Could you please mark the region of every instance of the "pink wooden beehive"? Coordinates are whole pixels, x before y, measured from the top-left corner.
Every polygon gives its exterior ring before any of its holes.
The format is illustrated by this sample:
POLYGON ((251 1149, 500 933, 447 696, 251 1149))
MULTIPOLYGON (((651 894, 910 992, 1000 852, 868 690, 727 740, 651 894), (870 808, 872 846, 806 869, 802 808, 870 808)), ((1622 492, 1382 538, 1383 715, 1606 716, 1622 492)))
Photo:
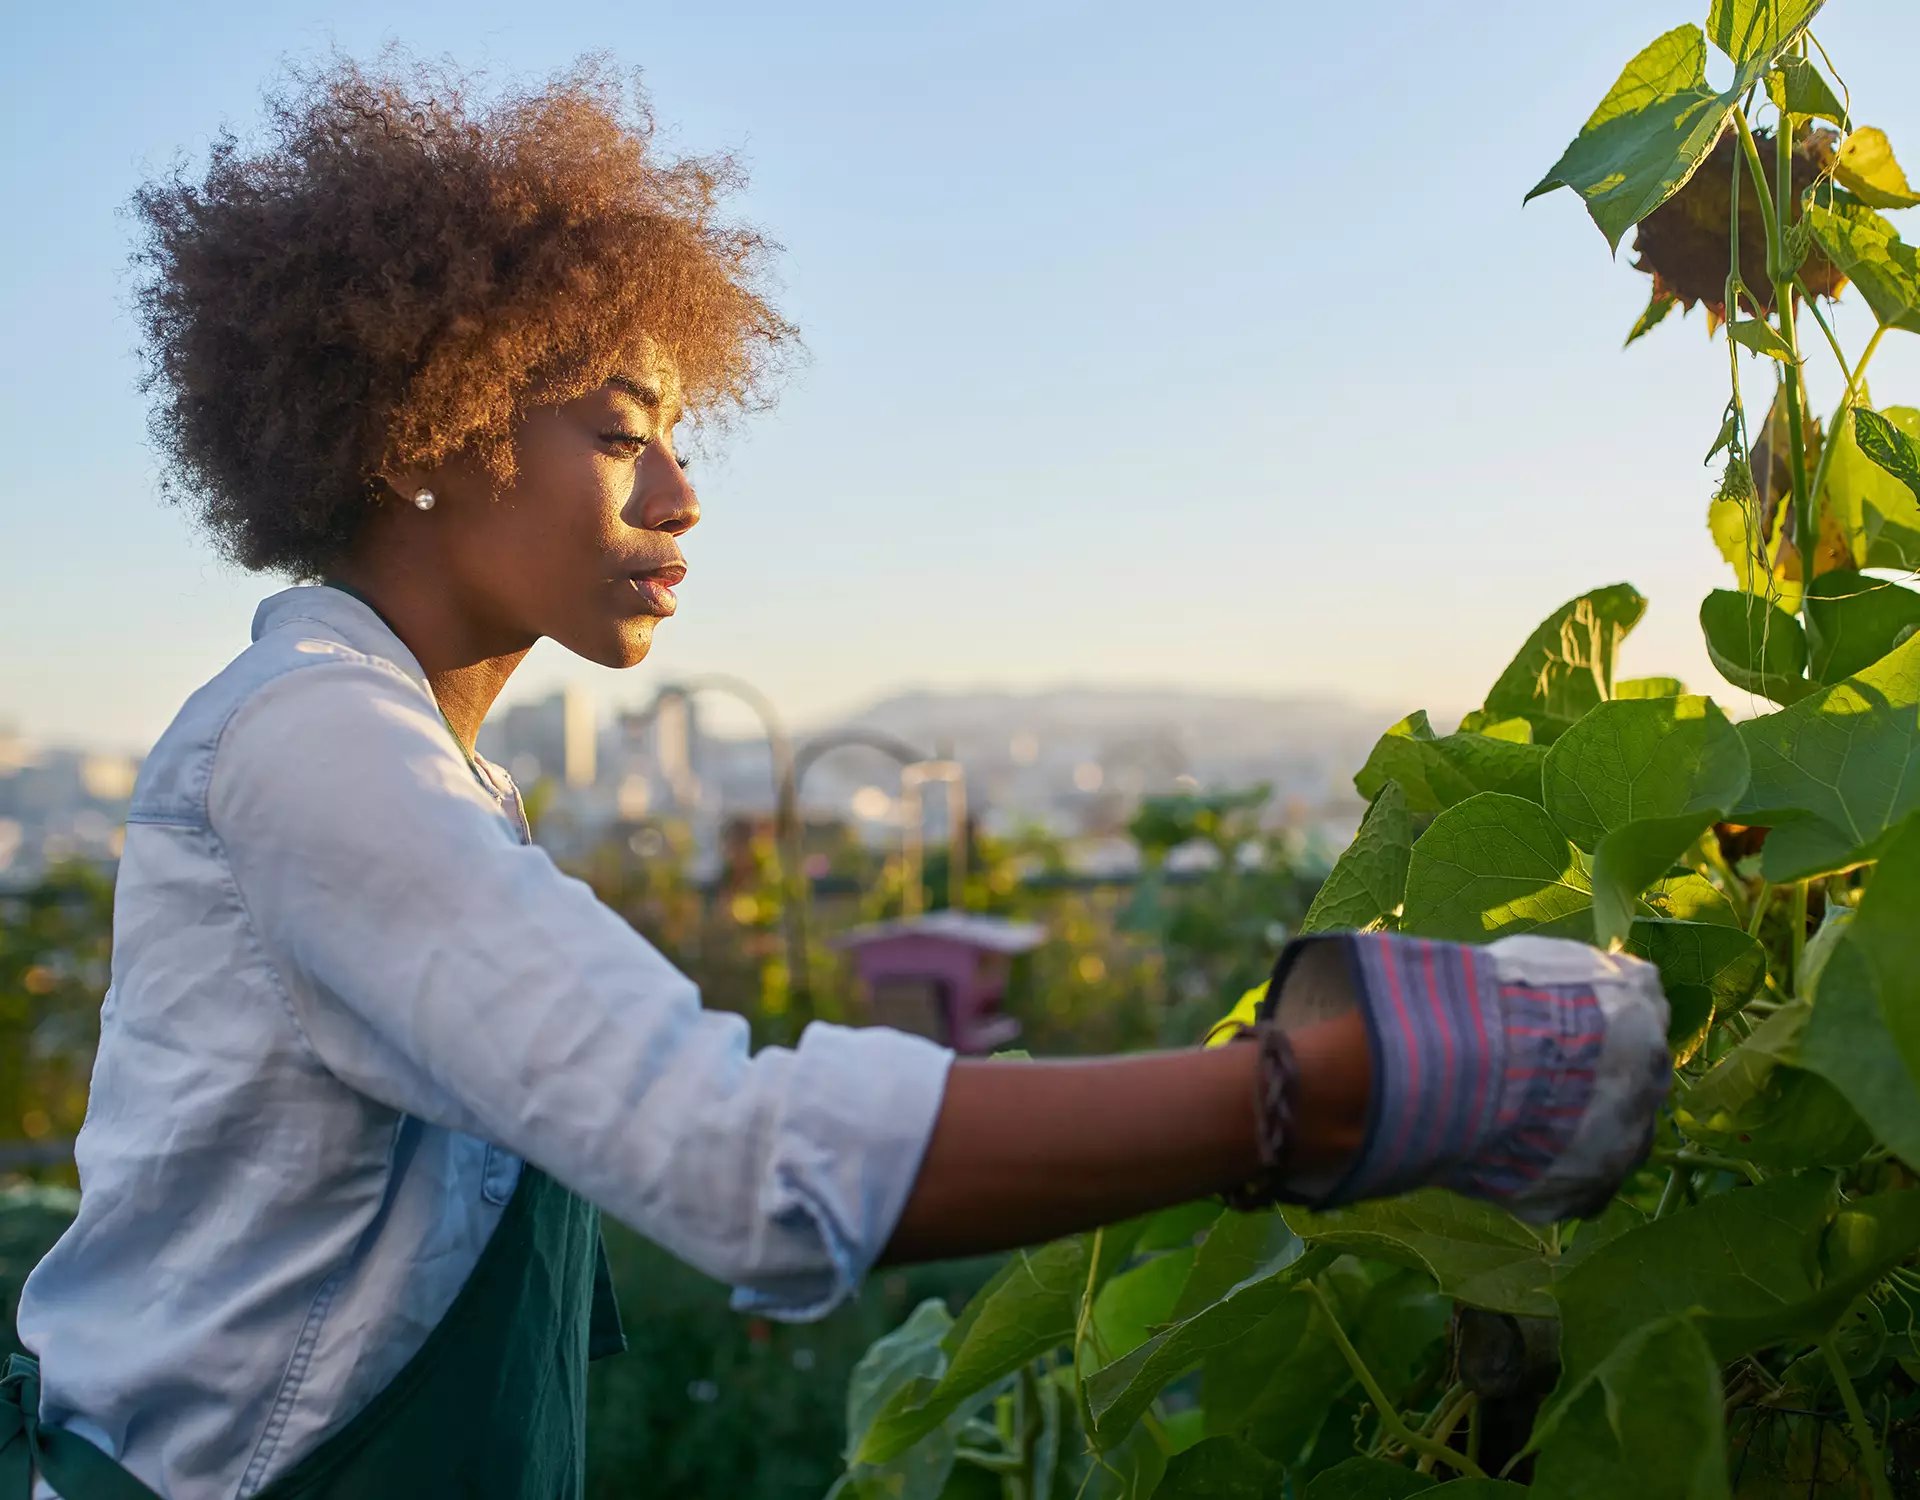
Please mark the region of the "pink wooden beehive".
POLYGON ((874 1022, 929 1035, 962 1053, 981 1054, 1007 1045, 1019 1032, 1018 1022, 1000 1012, 1011 958, 1039 946, 1046 936, 1041 926, 997 917, 944 910, 853 929, 834 940, 834 946, 850 950, 865 993, 869 1016, 874 1022))

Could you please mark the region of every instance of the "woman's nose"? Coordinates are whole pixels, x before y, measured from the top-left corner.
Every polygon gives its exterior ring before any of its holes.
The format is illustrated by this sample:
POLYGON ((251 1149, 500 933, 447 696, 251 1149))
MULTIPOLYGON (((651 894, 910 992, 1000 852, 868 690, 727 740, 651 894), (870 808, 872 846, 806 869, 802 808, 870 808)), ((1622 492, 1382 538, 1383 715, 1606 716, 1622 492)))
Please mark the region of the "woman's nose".
POLYGON ((700 506, 695 492, 679 462, 664 445, 656 443, 645 449, 639 471, 640 525, 646 529, 662 531, 677 536, 691 529, 700 519, 700 506))

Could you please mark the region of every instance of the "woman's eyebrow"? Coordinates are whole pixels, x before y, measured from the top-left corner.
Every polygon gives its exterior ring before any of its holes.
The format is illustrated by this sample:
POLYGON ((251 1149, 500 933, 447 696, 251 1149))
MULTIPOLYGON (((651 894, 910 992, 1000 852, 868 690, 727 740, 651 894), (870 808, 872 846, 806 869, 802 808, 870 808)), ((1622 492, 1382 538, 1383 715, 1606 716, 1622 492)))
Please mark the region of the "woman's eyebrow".
POLYGON ((661 393, 656 386, 636 381, 625 376, 616 374, 608 378, 606 384, 624 392, 630 396, 642 406, 649 409, 657 409, 661 403, 661 393))

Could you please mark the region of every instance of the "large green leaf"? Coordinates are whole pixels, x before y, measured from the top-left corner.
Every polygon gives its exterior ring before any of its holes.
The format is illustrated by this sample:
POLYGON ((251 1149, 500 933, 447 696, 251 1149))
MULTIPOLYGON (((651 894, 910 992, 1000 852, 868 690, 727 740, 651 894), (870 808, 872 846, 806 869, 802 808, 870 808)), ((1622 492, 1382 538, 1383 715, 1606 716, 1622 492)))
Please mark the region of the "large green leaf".
POLYGON ((1858 673, 1888 653, 1905 630, 1920 624, 1920 594, 1899 584, 1882 581, 1851 570, 1823 573, 1816 578, 1807 596, 1809 673, 1818 683, 1833 683, 1858 673))
POLYGON ((1285 1475, 1283 1467, 1243 1440, 1230 1436, 1210 1437, 1170 1459, 1158 1494, 1169 1500, 1184 1496, 1196 1500, 1266 1500, 1283 1492, 1285 1475))
POLYGON ((1290 1207, 1281 1211, 1294 1232, 1313 1245, 1347 1252, 1426 1272, 1444 1294, 1466 1304, 1519 1315, 1551 1315, 1554 1305, 1548 1290, 1559 1267, 1539 1233, 1499 1208, 1437 1189, 1426 1189, 1394 1198, 1319 1212, 1290 1207))
POLYGON ((1705 40, 1698 27, 1686 24, 1659 37, 1633 59, 1554 166, 1526 195, 1527 200, 1564 185, 1578 192, 1612 249, 1627 231, 1683 186, 1718 140, 1729 119, 1730 100, 1710 88, 1705 81, 1705 40))
POLYGON ((1881 325, 1920 332, 1920 260, 1914 248, 1901 241, 1893 226, 1870 207, 1849 205, 1833 208, 1810 203, 1803 217, 1819 246, 1836 267, 1856 285, 1881 325))
POLYGON ((1719 1362, 1693 1320, 1683 1314, 1648 1322, 1622 1341, 1550 1410, 1532 1440, 1539 1449, 1531 1491, 1564 1500, 1616 1500, 1629 1494, 1637 1500, 1723 1500, 1729 1494, 1719 1362))
MULTIPOLYGON (((1920 503, 1909 488, 1861 450, 1854 421, 1842 421, 1835 432, 1823 490, 1823 514, 1831 517, 1848 539, 1855 560, 1860 567, 1909 569, 1920 568, 1920 503)), ((1920 409, 1894 406, 1881 409, 1876 415, 1911 439, 1920 438, 1920 409)))
POLYGON ((1886 845, 1867 890, 1821 976, 1822 981, 1840 959, 1839 949, 1852 948, 1863 957, 1879 1002, 1879 1010, 1912 1078, 1920 1079, 1920 815, 1907 820, 1886 845))
POLYGON ((1920 1088, 1906 1064, 1880 999, 1880 988, 1864 950, 1842 937, 1819 972, 1813 988, 1816 1004, 1798 1046, 1798 1065, 1820 1076, 1847 1100, 1874 1135, 1909 1166, 1920 1167, 1920 1088))
POLYGON ((1764 848, 1762 870, 1768 880, 1783 883, 1842 868, 1873 855, 1875 844, 1920 804, 1920 636, 1914 637, 1852 678, 1822 689, 1788 708, 1738 725, 1753 767, 1748 792, 1734 813, 1744 822, 1772 827, 1764 848))
POLYGON ((1617 584, 1594 590, 1567 602, 1542 622, 1496 681, 1486 697, 1483 713, 1492 719, 1524 718, 1533 726, 1535 740, 1546 744, 1603 700, 1610 698, 1617 646, 1643 615, 1647 600, 1628 584, 1617 584))
MULTIPOLYGON (((1028 1362, 1072 1337, 1079 1305, 1089 1279, 1088 1260, 1094 1236, 1080 1236, 1015 1255, 971 1301, 941 1342, 947 1365, 937 1377, 919 1375, 896 1388, 870 1422, 853 1455, 857 1464, 887 1464, 943 1423, 961 1404, 1028 1362)), ((1101 1232, 1100 1259, 1092 1278, 1097 1289, 1121 1267, 1148 1220, 1142 1218, 1101 1232)))
POLYGON ((1721 1015, 1739 1009, 1762 983, 1766 972, 1765 952, 1758 942, 1739 927, 1714 923, 1641 918, 1634 923, 1627 942, 1627 950, 1657 965, 1679 1020, 1680 1002, 1675 992, 1691 989, 1705 990, 1721 1015))
POLYGON ((1538 798, 1544 748, 1533 744, 1531 726, 1522 718, 1487 724, 1484 730, 1458 732, 1441 738, 1434 735, 1424 710, 1412 713, 1389 729, 1379 740, 1355 780, 1356 788, 1371 801, 1377 799, 1390 781, 1399 783, 1406 794, 1407 807, 1414 812, 1435 812, 1486 790, 1538 798))
POLYGON ((1366 929, 1392 917, 1399 909, 1403 898, 1412 842, 1411 820, 1405 791, 1398 781, 1388 781, 1381 787, 1348 848, 1339 857, 1307 911, 1299 930, 1309 933, 1338 928, 1366 929))
POLYGON ((1221 1212, 1199 1248, 1170 1314, 1173 1321, 1182 1321, 1210 1306, 1240 1286, 1270 1277, 1292 1266, 1301 1256, 1304 1246, 1275 1209, 1244 1214, 1228 1210, 1221 1212))
POLYGON ((1543 769, 1544 804, 1567 836, 1584 849, 1593 850, 1604 836, 1644 819, 1665 819, 1731 807, 1745 790, 1748 774, 1747 752, 1737 733, 1712 700, 1697 695, 1602 702, 1571 727, 1548 749, 1543 769))
POLYGON ((1236 1341, 1275 1312, 1293 1294, 1299 1282, 1325 1263, 1326 1257, 1307 1256, 1304 1245, 1296 1239, 1292 1255, 1265 1275, 1247 1279, 1192 1315, 1155 1334, 1130 1352, 1091 1373, 1084 1386, 1096 1444, 1105 1448, 1124 1438, 1162 1388, 1196 1366, 1209 1352, 1236 1341))
POLYGON ((1798 1066, 1801 1039, 1814 1007, 1801 999, 1775 1013, 1682 1094, 1675 1108, 1676 1121, 1688 1136, 1714 1150, 1776 1168, 1853 1164, 1872 1143, 1871 1133, 1838 1090, 1825 1079, 1798 1066))
POLYGON ((1584 860, 1540 805, 1515 797, 1485 792, 1441 813, 1412 848, 1401 926, 1405 932, 1464 941, 1480 941, 1529 930, 1583 931, 1590 901, 1590 882, 1584 860))
POLYGON ((1842 1210, 1830 1176, 1773 1177, 1759 1186, 1735 1189, 1631 1230, 1592 1252, 1559 1280, 1554 1289, 1562 1313, 1563 1392, 1570 1391, 1639 1328, 1665 1316, 1694 1312, 1716 1357, 1723 1361, 1789 1339, 1816 1340, 1832 1326, 1855 1296, 1920 1244, 1920 1190, 1856 1200, 1842 1210), (1839 1255, 1828 1236, 1847 1224, 1839 1255))
POLYGON ((1737 65, 1736 91, 1742 91, 1762 75, 1785 48, 1801 34, 1825 0, 1713 0, 1706 28, 1708 38, 1737 65))
POLYGON ((1603 835, 1596 850, 1591 871, 1595 942, 1606 950, 1625 940, 1638 911, 1640 895, 1662 879, 1676 862, 1720 816, 1719 808, 1670 816, 1635 820, 1603 835))
POLYGON ((1848 125, 1848 113, 1842 100, 1837 97, 1825 78, 1811 62, 1803 58, 1790 56, 1781 59, 1776 69, 1768 75, 1766 82, 1769 98, 1780 112, 1806 117, 1824 118, 1844 128, 1848 125))
POLYGON ((850 1377, 847 1398, 847 1423, 850 1475, 856 1493, 895 1495, 901 1500, 938 1500, 955 1462, 956 1436, 943 1424, 885 1465, 862 1464, 852 1459, 860 1439, 888 1399, 912 1380, 937 1378, 947 1363, 942 1341, 952 1326, 953 1319, 940 1299, 924 1300, 901 1326, 869 1346, 850 1377))
POLYGON ((1189 1247, 1149 1257, 1114 1277, 1101 1290, 1094 1303, 1094 1326, 1105 1349, 1114 1356, 1129 1352, 1146 1341, 1154 1327, 1167 1321, 1192 1267, 1195 1251, 1189 1247))
POLYGON ((1688 24, 1662 35, 1633 58, 1553 168, 1527 195, 1528 200, 1562 185, 1578 192, 1613 249, 1627 231, 1683 186, 1717 142, 1739 97, 1758 83, 1819 8, 1821 0, 1717 0, 1705 34, 1688 24), (1726 92, 1715 92, 1705 81, 1705 43, 1708 36, 1737 63, 1734 80, 1726 92))
POLYGON ((1805 677, 1807 646, 1802 626, 1796 616, 1756 595, 1730 590, 1713 590, 1701 603, 1700 620, 1710 660, 1727 681, 1744 690, 1764 695, 1780 703, 1793 703, 1812 689, 1805 677))

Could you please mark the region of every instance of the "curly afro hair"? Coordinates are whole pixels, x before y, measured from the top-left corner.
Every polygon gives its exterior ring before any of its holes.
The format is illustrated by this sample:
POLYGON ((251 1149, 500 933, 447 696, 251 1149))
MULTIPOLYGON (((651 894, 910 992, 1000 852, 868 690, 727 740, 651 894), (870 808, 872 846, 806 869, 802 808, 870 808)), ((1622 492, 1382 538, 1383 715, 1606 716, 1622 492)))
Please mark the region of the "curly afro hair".
POLYGON ((223 131, 200 183, 179 169, 140 188, 131 205, 144 233, 134 254, 153 436, 165 460, 164 494, 189 505, 223 556, 247 569, 315 579, 349 553, 375 507, 393 500, 380 476, 468 455, 503 485, 514 478, 511 426, 529 407, 569 400, 599 385, 638 349, 651 346, 676 364, 688 411, 698 415, 762 404, 772 375, 798 341, 761 290, 773 245, 757 232, 719 219, 719 201, 743 181, 731 158, 657 156, 651 110, 637 80, 625 89, 600 59, 588 58, 540 88, 477 107, 460 76, 404 59, 391 48, 369 71, 346 59, 288 77, 266 96, 270 141, 253 152, 223 131))

